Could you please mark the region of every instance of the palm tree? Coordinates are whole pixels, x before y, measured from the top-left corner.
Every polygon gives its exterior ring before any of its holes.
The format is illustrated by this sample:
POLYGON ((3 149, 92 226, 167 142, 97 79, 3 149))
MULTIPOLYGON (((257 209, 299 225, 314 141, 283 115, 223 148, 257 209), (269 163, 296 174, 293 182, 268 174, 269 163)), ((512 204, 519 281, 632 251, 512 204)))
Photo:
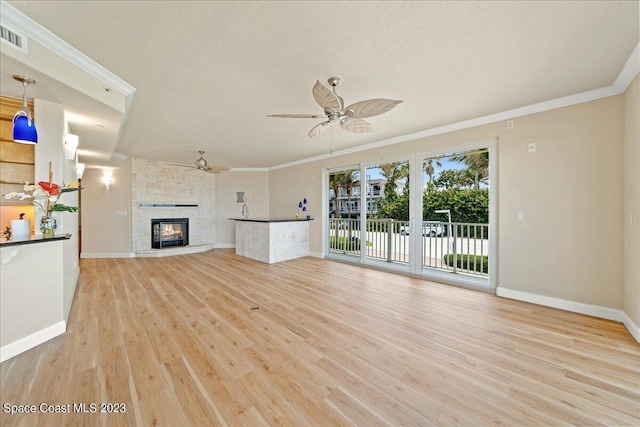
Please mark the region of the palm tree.
POLYGON ((463 163, 467 166, 467 170, 474 176, 474 188, 479 190, 479 183, 488 183, 489 171, 489 152, 486 150, 481 150, 479 151, 471 151, 469 152, 456 154, 451 157, 451 160, 454 161, 463 163))
POLYGON ((346 175, 350 173, 346 172, 338 172, 336 173, 331 173, 329 177, 329 184, 334 193, 334 205, 336 222, 335 233, 335 247, 338 248, 339 230, 339 220, 340 216, 339 211, 340 213, 339 199, 338 199, 340 190, 346 180, 346 175))
POLYGON ((432 158, 431 158, 423 162, 423 167, 425 172, 429 177, 429 183, 433 183, 433 177, 435 173, 435 169, 433 165, 434 160, 437 167, 442 167, 442 165, 439 161, 432 158))
POLYGON ((380 165, 377 167, 382 170, 381 171, 382 175, 387 179, 391 179, 395 175, 395 171, 396 167, 401 164, 398 162, 391 162, 393 163, 388 163, 380 165))
POLYGON ((348 241, 351 242, 352 231, 351 210, 351 198, 352 190, 356 183, 360 173, 356 170, 350 170, 338 174, 339 186, 345 190, 347 197, 347 209, 348 213, 347 230, 348 241))
POLYGON ((340 174, 340 185, 345 191, 347 196, 347 200, 348 218, 351 219, 351 196, 353 187, 356 183, 357 179, 356 175, 358 175, 357 171, 347 171, 340 174))
POLYGON ((381 171, 382 176, 386 179, 384 188, 384 192, 385 198, 393 198, 396 194, 396 180, 401 178, 401 172, 399 166, 402 164, 398 162, 392 162, 378 166, 381 171))
POLYGON ((339 211, 338 203, 338 199, 340 187, 340 180, 339 173, 332 173, 329 177, 329 184, 334 193, 334 206, 336 217, 339 211))
POLYGON ((404 192, 404 194, 407 194, 409 190, 410 182, 410 166, 409 162, 405 162, 401 164, 401 165, 398 169, 398 179, 405 179, 404 192))

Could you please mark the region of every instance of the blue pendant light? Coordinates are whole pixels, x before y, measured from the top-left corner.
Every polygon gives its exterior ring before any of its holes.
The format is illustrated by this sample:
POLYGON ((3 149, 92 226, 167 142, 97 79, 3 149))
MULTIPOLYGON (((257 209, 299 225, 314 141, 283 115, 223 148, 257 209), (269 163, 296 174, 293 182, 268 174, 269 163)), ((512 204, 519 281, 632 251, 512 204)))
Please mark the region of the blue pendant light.
POLYGON ((24 76, 14 75, 13 78, 18 81, 22 82, 23 86, 23 106, 15 113, 13 120, 13 138, 14 142, 26 144, 36 144, 38 139, 36 128, 31 116, 31 113, 27 106, 26 89, 29 84, 36 84, 35 80, 24 76))

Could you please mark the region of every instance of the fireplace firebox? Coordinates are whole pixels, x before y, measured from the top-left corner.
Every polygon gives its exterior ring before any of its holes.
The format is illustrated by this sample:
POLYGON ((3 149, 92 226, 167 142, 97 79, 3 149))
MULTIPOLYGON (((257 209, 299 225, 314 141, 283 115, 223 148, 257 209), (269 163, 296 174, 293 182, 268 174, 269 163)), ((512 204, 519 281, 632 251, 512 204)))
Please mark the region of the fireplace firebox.
POLYGON ((152 248, 160 249, 168 247, 172 247, 187 246, 189 243, 189 218, 171 218, 167 219, 151 219, 151 240, 152 248))

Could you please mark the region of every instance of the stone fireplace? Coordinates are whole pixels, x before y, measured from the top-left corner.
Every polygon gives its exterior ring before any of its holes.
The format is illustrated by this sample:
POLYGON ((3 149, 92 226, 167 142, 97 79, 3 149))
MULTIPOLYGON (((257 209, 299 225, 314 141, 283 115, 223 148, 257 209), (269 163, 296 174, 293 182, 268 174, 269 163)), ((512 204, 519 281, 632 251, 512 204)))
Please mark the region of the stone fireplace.
POLYGON ((167 219, 151 219, 151 247, 157 249, 186 246, 189 244, 189 218, 169 218, 167 219))
POLYGON ((145 159, 131 158, 131 249, 138 257, 160 257, 193 253, 214 248, 216 240, 216 174, 193 172, 186 168, 167 164, 163 162, 145 159), (181 219, 188 218, 188 246, 170 246, 163 242, 162 250, 153 249, 153 229, 150 225, 152 219, 181 219))

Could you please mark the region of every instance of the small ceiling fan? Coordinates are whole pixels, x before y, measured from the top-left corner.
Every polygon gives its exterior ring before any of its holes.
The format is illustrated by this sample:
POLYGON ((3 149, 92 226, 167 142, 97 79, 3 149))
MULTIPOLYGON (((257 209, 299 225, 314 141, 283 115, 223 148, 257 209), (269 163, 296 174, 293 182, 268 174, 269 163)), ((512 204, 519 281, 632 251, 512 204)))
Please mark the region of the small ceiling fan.
POLYGON ((336 77, 330 77, 327 82, 333 87, 330 89, 317 81, 312 90, 313 95, 318 104, 324 109, 324 115, 296 114, 277 114, 269 115, 266 117, 287 118, 316 118, 314 119, 326 118, 327 120, 320 123, 311 129, 308 135, 312 138, 322 133, 334 123, 339 123, 340 127, 345 130, 350 132, 362 134, 372 133, 373 131, 371 124, 363 119, 388 112, 403 101, 387 99, 373 99, 357 102, 346 107, 345 108, 343 98, 337 95, 336 91, 336 87, 340 82, 340 78, 336 77))
POLYGON ((230 170, 230 168, 217 166, 209 166, 207 160, 204 159, 203 154, 206 152, 202 151, 199 151, 201 157, 194 162, 195 167, 189 166, 182 164, 170 164, 175 166, 190 167, 191 171, 200 170, 205 172, 214 173, 216 174, 222 172, 230 170))

